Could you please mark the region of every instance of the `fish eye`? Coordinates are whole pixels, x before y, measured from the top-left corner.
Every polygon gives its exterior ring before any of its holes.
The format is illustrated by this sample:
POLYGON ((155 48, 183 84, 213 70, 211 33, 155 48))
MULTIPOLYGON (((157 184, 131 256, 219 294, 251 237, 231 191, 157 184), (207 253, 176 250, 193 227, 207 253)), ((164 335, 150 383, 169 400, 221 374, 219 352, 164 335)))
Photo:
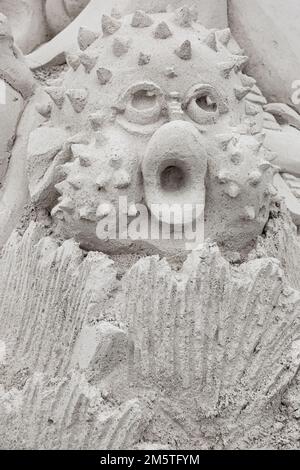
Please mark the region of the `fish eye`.
POLYGON ((126 90, 118 104, 119 111, 123 112, 125 117, 129 122, 141 125, 155 124, 161 116, 165 107, 164 95, 161 89, 153 83, 149 82, 144 82, 142 83, 136 84, 126 90))
POLYGON ((192 120, 199 124, 211 124, 216 122, 220 114, 227 113, 228 109, 226 102, 214 87, 206 84, 197 85, 190 89, 185 98, 182 106, 185 111, 192 120))

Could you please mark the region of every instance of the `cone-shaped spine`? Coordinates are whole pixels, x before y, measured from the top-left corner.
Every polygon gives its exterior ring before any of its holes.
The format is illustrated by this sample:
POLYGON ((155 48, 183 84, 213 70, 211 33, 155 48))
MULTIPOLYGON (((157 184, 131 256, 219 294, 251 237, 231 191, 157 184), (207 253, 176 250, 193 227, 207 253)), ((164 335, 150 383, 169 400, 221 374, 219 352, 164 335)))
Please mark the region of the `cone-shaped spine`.
POLYGON ((129 40, 125 40, 115 37, 113 43, 113 52, 116 57, 120 57, 128 52, 129 48, 130 42, 129 40))
POLYGON ((238 56, 232 55, 230 59, 229 59, 225 62, 218 64, 222 75, 226 78, 229 78, 230 72, 234 70, 237 74, 239 72, 248 61, 248 57, 246 56, 238 56))
POLYGON ((117 8, 112 8, 111 13, 110 17, 111 16, 113 18, 117 19, 121 19, 122 17, 121 13, 120 12, 117 8))
POLYGON ((82 207, 81 207, 79 211, 79 215, 80 219, 82 219, 90 221, 94 221, 95 219, 95 211, 92 207, 92 206, 87 205, 82 207))
POLYGON ((218 174, 217 178, 220 184, 225 184, 232 181, 232 176, 228 171, 224 170, 223 170, 218 174))
POLYGON ((171 36, 172 36, 172 33, 168 25, 165 21, 161 21, 157 26, 154 33, 154 37, 158 39, 166 39, 171 36))
POLYGON ((260 113, 262 109, 261 106, 257 105, 254 103, 253 103, 246 101, 245 106, 245 111, 246 115, 251 116, 255 116, 260 113))
POLYGON ((57 192, 61 195, 63 195, 68 188, 68 185, 66 181, 63 181, 59 183, 54 186, 57 192))
POLYGON ((219 67, 222 77, 225 77, 223 78, 228 79, 230 75, 230 74, 235 68, 236 64, 234 60, 228 60, 230 61, 219 63, 218 66, 219 67))
POLYGON ((110 81, 112 77, 112 72, 108 69, 104 68, 100 68, 98 69, 97 70, 97 76, 99 81, 101 85, 105 85, 110 81))
POLYGON ((102 219, 106 217, 111 213, 112 209, 112 204, 108 202, 103 202, 105 203, 102 203, 98 206, 96 214, 97 219, 102 219))
POLYGON ((242 85, 242 86, 247 87, 251 87, 251 88, 256 84, 256 80, 253 78, 249 76, 242 73, 241 72, 240 77, 242 85))
POLYGON ((255 171, 251 172, 248 179, 248 183, 252 186, 256 186, 261 182, 262 178, 262 173, 259 171, 255 171))
POLYGON ((255 139, 254 143, 249 144, 249 146, 254 153, 257 154, 259 153, 263 145, 263 142, 256 139, 255 139))
POLYGON ((78 42, 79 48, 83 51, 87 49, 98 37, 98 34, 86 28, 82 27, 79 28, 78 37, 78 42))
POLYGON ((219 134, 215 136, 217 137, 216 138, 220 147, 223 151, 225 151, 227 150, 230 143, 233 139, 233 135, 231 134, 219 134))
POLYGON ((68 175, 70 170, 70 166, 72 166, 72 163, 68 163, 66 164, 58 165, 56 168, 56 173, 59 179, 63 179, 67 178, 68 175))
POLYGON ((263 95, 261 91, 258 87, 259 86, 255 85, 252 87, 252 91, 251 89, 252 93, 253 93, 260 96, 264 96, 263 95))
POLYGON ((212 30, 205 39, 204 42, 208 47, 216 52, 217 52, 217 48, 216 37, 215 30, 212 30))
POLYGON ((104 189, 109 183, 111 179, 112 175, 112 171, 104 171, 97 177, 96 182, 96 184, 99 189, 104 189))
POLYGON ((273 184, 269 184, 267 188, 267 189, 266 193, 272 197, 276 197, 278 193, 277 189, 275 188, 273 184))
POLYGON ((66 61, 70 68, 72 68, 75 72, 81 64, 80 60, 78 55, 74 54, 67 54, 66 57, 66 61))
POLYGON ((104 35, 111 35, 113 34, 120 29, 121 25, 121 22, 115 18, 112 17, 108 15, 104 14, 102 17, 102 30, 104 35))
POLYGON ((51 214, 51 216, 56 218, 60 220, 64 220, 64 215, 62 210, 59 205, 57 205, 52 209, 51 214))
POLYGON ((150 60, 151 60, 151 56, 149 54, 145 54, 141 52, 138 59, 138 65, 141 66, 149 64, 150 60))
POLYGON ((74 209, 75 209, 75 205, 73 200, 69 197, 65 197, 60 203, 59 206, 62 210, 69 213, 73 213, 74 209))
POLYGON ((232 198, 236 198, 242 192, 237 184, 232 182, 233 183, 230 183, 228 187, 225 191, 226 194, 232 198))
POLYGON ((89 121, 91 126, 94 131, 99 131, 104 122, 104 116, 102 112, 98 111, 89 115, 89 121))
POLYGON ((236 87, 235 89, 234 87, 234 92, 237 99, 238 100, 240 101, 241 100, 251 91, 251 88, 249 87, 236 87))
POLYGON ((174 67, 167 67, 165 70, 165 76, 169 78, 174 78, 178 76, 174 67))
POLYGON ((85 167, 89 167, 91 166, 91 162, 90 158, 86 155, 79 155, 79 160, 80 166, 85 167))
POLYGON ((248 59, 249 60, 247 56, 237 55, 239 56, 233 56, 234 59, 236 63, 236 71, 238 71, 242 70, 244 66, 248 63, 248 59))
POLYGON ((183 42, 179 48, 175 50, 175 53, 180 59, 185 60, 191 60, 192 56, 192 52, 191 43, 189 40, 187 40, 183 42))
POLYGON ((153 23, 153 21, 151 17, 143 11, 141 10, 137 10, 134 14, 132 18, 131 25, 133 27, 142 28, 151 26, 153 23))
POLYGON ((185 6, 183 6, 175 11, 175 22, 182 27, 185 28, 191 27, 192 24, 195 18, 194 13, 189 7, 185 6))
POLYGON ((122 189, 126 188, 130 185, 131 179, 130 175, 126 170, 123 169, 117 170, 114 175, 114 187, 118 189, 122 189))
POLYGON ((59 109, 62 109, 64 103, 65 97, 65 92, 64 88, 60 87, 50 86, 52 87, 46 87, 45 90, 47 94, 48 94, 55 104, 59 109))
POLYGON ((79 176, 75 176, 77 177, 71 177, 67 180, 70 185, 71 185, 74 190, 78 190, 82 188, 82 182, 79 176))
POLYGON ((225 46, 227 46, 231 38, 231 33, 229 28, 227 28, 216 32, 216 36, 218 41, 225 46))
POLYGON ((243 157, 240 151, 237 150, 233 152, 230 157, 231 162, 235 165, 238 165, 242 163, 243 157))
POLYGON ((87 53, 83 53, 79 55, 80 61, 80 62, 83 66, 86 72, 89 73, 92 71, 95 66, 97 62, 97 57, 98 56, 87 53))
POLYGON ((66 95, 68 98, 75 112, 79 113, 83 111, 86 105, 88 96, 88 93, 86 89, 80 88, 82 89, 70 89, 66 91, 66 95))

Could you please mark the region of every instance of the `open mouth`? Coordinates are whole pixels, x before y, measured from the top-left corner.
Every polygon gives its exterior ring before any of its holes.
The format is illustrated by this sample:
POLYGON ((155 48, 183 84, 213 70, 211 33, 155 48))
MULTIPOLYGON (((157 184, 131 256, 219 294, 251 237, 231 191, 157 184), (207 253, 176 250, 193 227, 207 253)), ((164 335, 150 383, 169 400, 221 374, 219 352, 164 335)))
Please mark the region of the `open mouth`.
POLYGON ((160 170, 160 185, 164 190, 164 191, 172 193, 180 191, 187 186, 189 178, 186 170, 183 165, 178 164, 176 160, 168 163, 164 165, 164 169, 160 170))
POLYGON ((205 199, 205 179, 207 168, 207 157, 202 136, 192 124, 184 121, 174 121, 163 126, 154 134, 149 143, 142 164, 142 169, 146 202, 152 214, 164 223, 170 223, 170 217, 167 208, 175 208, 178 215, 173 221, 175 225, 189 225, 196 219, 199 213, 199 205, 204 209, 205 199))

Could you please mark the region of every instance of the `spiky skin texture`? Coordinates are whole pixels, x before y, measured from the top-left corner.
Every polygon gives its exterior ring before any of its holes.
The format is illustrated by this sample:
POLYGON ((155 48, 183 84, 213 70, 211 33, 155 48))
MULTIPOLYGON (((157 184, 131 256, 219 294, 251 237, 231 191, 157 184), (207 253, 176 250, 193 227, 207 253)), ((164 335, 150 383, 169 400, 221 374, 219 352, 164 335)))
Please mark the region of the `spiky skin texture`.
POLYGON ((66 97, 62 106, 53 105, 50 120, 45 122, 44 133, 50 127, 64 128, 70 138, 79 133, 83 134, 82 143, 71 145, 68 160, 61 169, 61 182, 58 186, 59 197, 52 213, 58 232, 68 237, 73 236, 85 247, 96 250, 116 251, 132 242, 102 241, 97 238, 96 229, 99 218, 98 205, 109 203, 116 206, 120 196, 127 196, 130 203, 143 203, 144 193, 141 166, 149 141, 158 129, 170 121, 183 120, 192 124, 199 132, 207 157, 207 171, 203 173, 205 188, 205 235, 233 250, 240 250, 246 247, 261 234, 268 219, 272 197, 270 189, 274 171, 271 164, 261 172, 258 166, 271 157, 258 142, 262 140, 263 114, 262 107, 264 100, 256 86, 248 99, 244 92, 245 82, 250 83, 240 71, 246 59, 231 53, 231 41, 226 44, 217 38, 223 34, 216 35, 213 49, 207 43, 208 31, 198 23, 192 22, 191 27, 182 27, 170 12, 152 15, 153 23, 145 28, 131 27, 132 15, 121 19, 121 26, 114 34, 106 35, 96 40, 85 52, 97 58, 94 68, 87 73, 85 67, 71 68, 61 79, 61 87, 66 94, 70 89, 87 90, 86 101, 77 113, 66 97), (159 38, 155 32, 162 21, 167 24, 171 33, 166 39, 159 38), (116 57, 113 49, 117 38, 128 46, 128 50, 116 57), (190 54, 178 55, 178 50, 190 42, 190 54), (99 69, 106 70, 106 75, 99 82, 99 69), (234 138, 230 143, 224 143, 224 135, 234 138), (203 96, 208 96, 210 101, 203 103, 203 96), (96 114, 102 115, 98 120, 91 119, 96 114), (140 62, 141 55, 150 59, 140 62), (171 68, 175 73, 165 73, 171 68), (249 111, 249 102, 254 105, 249 111), (221 177, 226 174, 226 181, 221 177))

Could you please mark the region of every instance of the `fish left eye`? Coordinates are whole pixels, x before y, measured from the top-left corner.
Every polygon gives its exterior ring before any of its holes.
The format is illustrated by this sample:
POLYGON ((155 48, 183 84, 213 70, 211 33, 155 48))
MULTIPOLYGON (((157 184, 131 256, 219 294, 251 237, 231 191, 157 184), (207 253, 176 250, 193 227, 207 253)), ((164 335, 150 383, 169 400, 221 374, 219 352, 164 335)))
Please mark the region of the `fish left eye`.
POLYGON ((200 124, 210 124, 216 122, 220 114, 228 111, 225 102, 215 88, 210 85, 203 84, 192 87, 187 94, 182 106, 192 120, 200 124))

